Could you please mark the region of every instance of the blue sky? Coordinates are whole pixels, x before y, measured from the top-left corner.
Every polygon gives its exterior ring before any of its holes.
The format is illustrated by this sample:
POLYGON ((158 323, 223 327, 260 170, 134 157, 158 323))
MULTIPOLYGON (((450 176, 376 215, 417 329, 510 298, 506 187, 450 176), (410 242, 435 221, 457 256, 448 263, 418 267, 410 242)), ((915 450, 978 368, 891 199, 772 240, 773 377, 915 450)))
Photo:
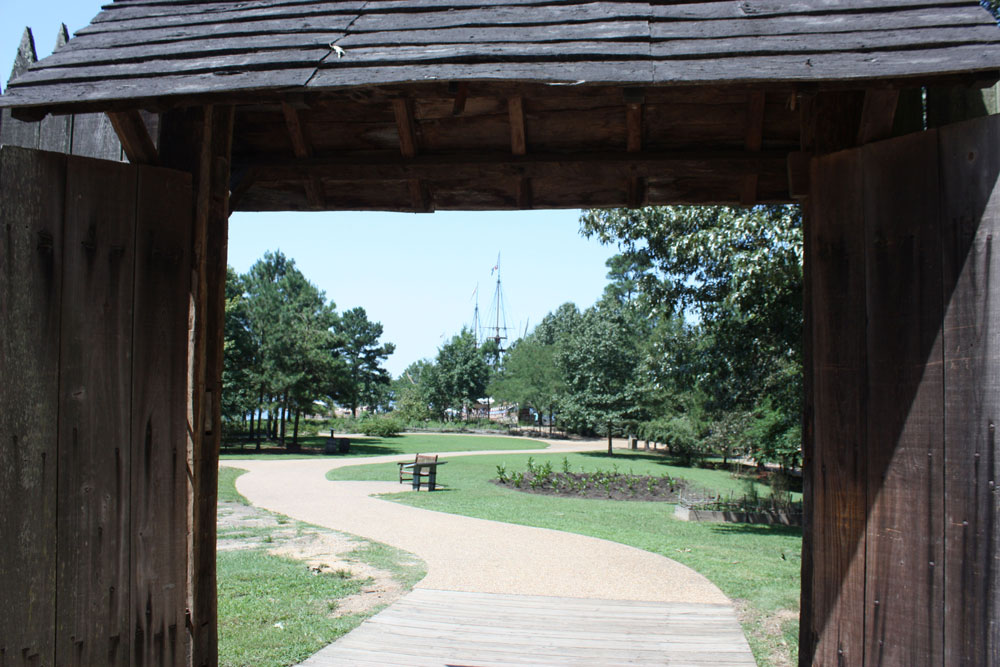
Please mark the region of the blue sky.
MULTIPOLYGON (((477 284, 481 313, 488 311, 495 285, 490 274, 499 254, 509 325, 513 328, 533 327, 547 313, 568 300, 586 308, 599 297, 606 282, 605 260, 616 250, 578 236, 579 210, 536 212, 492 213, 378 214, 368 213, 236 214, 230 221, 229 264, 242 273, 267 251, 279 249, 294 260, 306 276, 323 290, 341 311, 358 306, 365 307, 371 319, 383 322, 386 340, 397 344, 397 351, 386 365, 395 376, 414 360, 435 355, 439 345, 472 321, 477 284)), ((5 82, 25 25, 32 28, 40 59, 52 51, 60 23, 65 22, 71 33, 87 25, 104 3, 88 0, 38 0, 28 4, 21 0, 0 0, 0 77, 5 82)))

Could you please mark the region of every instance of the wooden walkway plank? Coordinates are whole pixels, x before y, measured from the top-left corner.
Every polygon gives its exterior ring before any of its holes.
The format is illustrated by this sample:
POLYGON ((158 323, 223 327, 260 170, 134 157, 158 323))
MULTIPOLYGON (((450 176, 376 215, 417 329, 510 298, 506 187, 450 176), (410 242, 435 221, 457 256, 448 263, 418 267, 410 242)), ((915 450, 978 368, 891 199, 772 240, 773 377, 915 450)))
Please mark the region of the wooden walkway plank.
POLYGON ((301 667, 330 667, 344 665, 553 665, 560 664, 589 665, 627 664, 641 665, 723 665, 746 666, 755 664, 733 610, 728 605, 712 604, 637 602, 460 592, 425 589, 417 589, 352 632, 306 661, 301 667))

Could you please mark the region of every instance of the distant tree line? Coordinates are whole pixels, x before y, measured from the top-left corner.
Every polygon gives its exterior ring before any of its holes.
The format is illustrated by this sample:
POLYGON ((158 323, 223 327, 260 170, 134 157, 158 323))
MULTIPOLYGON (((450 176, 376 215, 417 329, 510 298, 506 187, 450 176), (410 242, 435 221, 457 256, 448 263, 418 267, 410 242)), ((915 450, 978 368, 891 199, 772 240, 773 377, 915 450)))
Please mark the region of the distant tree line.
POLYGON ((582 218, 582 234, 618 245, 622 252, 608 260, 609 283, 600 302, 582 312, 572 304, 561 305, 507 352, 488 389, 496 399, 528 406, 573 432, 609 436, 627 434, 663 443, 688 460, 715 453, 727 458, 742 455, 787 466, 800 465, 802 383, 802 226, 799 208, 786 205, 745 208, 680 206, 588 211, 582 218))
POLYGON ((382 325, 368 320, 365 309, 358 307, 338 315, 334 303, 302 274, 293 261, 279 252, 268 252, 242 276, 229 267, 226 288, 225 346, 222 401, 224 425, 240 428, 258 442, 271 438, 293 449, 298 445, 300 419, 338 404, 350 409, 355 416, 359 407, 387 408, 390 376, 380 365, 394 350, 393 343, 381 343, 382 325), (287 423, 292 422, 291 438, 286 438, 287 423))

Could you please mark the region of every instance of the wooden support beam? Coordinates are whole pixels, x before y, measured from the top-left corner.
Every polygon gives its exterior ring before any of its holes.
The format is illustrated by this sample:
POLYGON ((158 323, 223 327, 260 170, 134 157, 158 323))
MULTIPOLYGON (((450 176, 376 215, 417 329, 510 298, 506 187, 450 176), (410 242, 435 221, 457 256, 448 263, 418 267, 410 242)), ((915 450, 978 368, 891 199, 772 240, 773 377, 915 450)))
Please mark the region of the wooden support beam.
POLYGON ((523 105, 523 98, 519 96, 508 98, 508 111, 510 128, 511 144, 511 152, 515 155, 527 155, 525 119, 523 105))
POLYGON ((400 150, 403 157, 412 158, 418 154, 417 136, 414 118, 412 101, 408 99, 393 99, 392 104, 399 136, 400 150))
POLYGON ((517 182, 517 197, 518 207, 523 210, 529 210, 533 209, 533 192, 531 179, 526 177, 520 177, 517 182))
POLYGON ((627 151, 631 153, 641 152, 643 143, 643 105, 640 103, 631 103, 626 106, 627 151))
MULTIPOLYGON (((748 152, 756 153, 761 150, 763 142, 763 127, 766 97, 764 92, 752 92, 749 96, 745 126, 745 147, 748 152)), ((745 206, 752 206, 757 202, 758 174, 749 174, 744 176, 742 189, 739 201, 745 206)))
MULTIPOLYGON (((309 142, 306 137, 298 111, 295 107, 288 103, 282 102, 282 110, 295 156, 299 158, 307 158, 312 157, 313 153, 309 142)), ((310 205, 317 210, 323 209, 324 199, 322 195, 322 183, 316 178, 309 178, 304 181, 305 192, 310 205)))
POLYGON ((221 375, 223 347, 225 282, 234 108, 230 106, 204 106, 168 113, 162 117, 162 165, 192 173, 195 192, 192 257, 188 363, 188 468, 189 488, 188 597, 190 645, 191 654, 188 664, 200 667, 216 664, 218 655, 216 560, 216 515, 219 449, 221 432, 221 375))
POLYGON ((156 165, 160 159, 154 142, 142 117, 138 110, 119 112, 108 112, 107 116, 121 144, 130 163, 140 165, 156 165))
POLYGON ((614 153, 610 152, 567 154, 535 154, 519 157, 502 154, 481 153, 475 156, 418 156, 402 163, 394 159, 313 158, 306 160, 267 161, 240 163, 237 168, 253 168, 260 182, 299 181, 313 175, 328 181, 403 181, 413 179, 442 180, 461 178, 550 178, 565 175, 583 174, 592 176, 622 174, 623 181, 633 174, 642 177, 665 177, 673 174, 690 176, 707 175, 727 175, 738 176, 761 172, 785 176, 787 172, 787 152, 766 152, 721 151, 715 152, 614 153))
POLYGON ((423 213, 429 213, 433 211, 430 201, 430 195, 426 187, 420 179, 411 179, 408 182, 414 212, 423 213))
MULTIPOLYGON (((643 144, 643 101, 642 91, 626 91, 626 149, 628 153, 641 153, 643 144)), ((634 173, 629 176, 627 187, 627 200, 630 208, 639 208, 644 204, 646 186, 644 178, 634 173)))
MULTIPOLYGON (((458 83, 454 85, 454 93, 455 95, 452 112, 452 116, 459 116, 464 113, 468 95, 469 83, 458 83)), ((453 90, 451 84, 449 87, 449 91, 453 90)))
POLYGON ((807 198, 810 190, 810 166, 811 154, 806 152, 799 151, 788 154, 788 167, 789 195, 792 199, 801 200, 807 198))
POLYGON ((899 97, 899 89, 881 89, 873 88, 865 91, 857 140, 857 145, 862 145, 891 137, 893 133, 895 115, 899 97))
POLYGON ((628 205, 631 208, 639 208, 643 206, 645 202, 646 186, 645 179, 634 175, 630 177, 628 184, 628 195, 627 193, 628 205))

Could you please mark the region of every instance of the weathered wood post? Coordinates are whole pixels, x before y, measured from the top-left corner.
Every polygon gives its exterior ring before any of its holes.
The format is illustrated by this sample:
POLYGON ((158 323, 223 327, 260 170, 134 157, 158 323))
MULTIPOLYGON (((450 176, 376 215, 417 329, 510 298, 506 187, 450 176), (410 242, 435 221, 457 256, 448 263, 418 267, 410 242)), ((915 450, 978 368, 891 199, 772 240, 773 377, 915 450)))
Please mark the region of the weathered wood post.
POLYGON ((229 184, 234 110, 232 106, 204 106, 166 113, 161 118, 161 161, 164 165, 192 173, 194 186, 193 261, 188 356, 189 486, 188 584, 191 643, 191 664, 197 667, 214 665, 217 661, 216 516, 219 449, 221 434, 221 382, 224 324, 224 299, 229 207, 229 184))
POLYGON ((1000 117, 993 117, 821 155, 812 161, 806 235, 807 317, 805 471, 804 480, 809 514, 804 533, 800 664, 995 664, 1000 660, 999 613, 993 602, 1000 593, 1000 581, 994 564, 998 557, 994 464, 998 455, 994 427, 1000 415, 1000 304, 996 292, 1000 271, 992 245, 1000 230, 1000 117))

